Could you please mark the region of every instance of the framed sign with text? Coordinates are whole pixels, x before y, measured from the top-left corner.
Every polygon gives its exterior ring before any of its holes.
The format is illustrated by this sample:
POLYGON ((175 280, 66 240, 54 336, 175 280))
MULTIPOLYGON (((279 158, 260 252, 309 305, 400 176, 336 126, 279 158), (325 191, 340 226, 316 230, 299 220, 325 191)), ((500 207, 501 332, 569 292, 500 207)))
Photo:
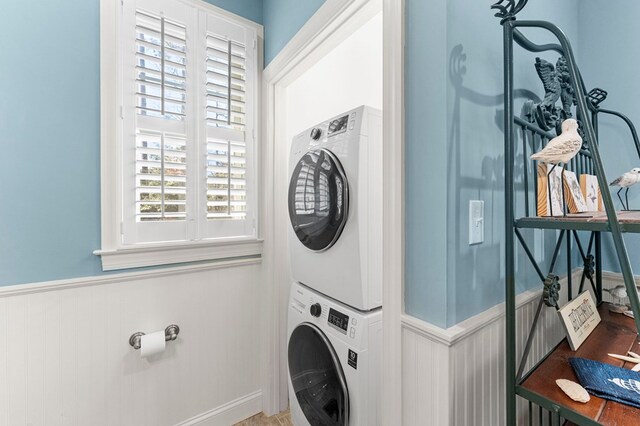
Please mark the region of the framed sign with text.
POLYGON ((569 344, 573 351, 577 350, 601 321, 597 308, 589 291, 585 291, 559 309, 558 313, 564 326, 569 344))

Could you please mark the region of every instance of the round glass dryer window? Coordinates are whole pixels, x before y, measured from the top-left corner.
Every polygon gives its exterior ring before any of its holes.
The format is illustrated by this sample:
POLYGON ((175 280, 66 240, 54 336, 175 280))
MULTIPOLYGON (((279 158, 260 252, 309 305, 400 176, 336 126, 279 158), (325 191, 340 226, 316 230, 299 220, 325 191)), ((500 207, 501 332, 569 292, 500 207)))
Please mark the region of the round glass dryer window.
POLYGON ((308 323, 302 323, 292 332, 288 346, 289 371, 295 396, 306 418, 311 425, 318 426, 344 426, 348 425, 349 405, 349 397, 343 372, 332 346, 322 331, 312 324, 308 323))
POLYGON ((315 251, 324 251, 331 247, 338 239, 347 221, 349 196, 346 176, 340 163, 333 153, 326 149, 318 149, 306 153, 299 161, 292 174, 288 194, 288 207, 290 219, 295 233, 299 240, 308 248, 315 251))

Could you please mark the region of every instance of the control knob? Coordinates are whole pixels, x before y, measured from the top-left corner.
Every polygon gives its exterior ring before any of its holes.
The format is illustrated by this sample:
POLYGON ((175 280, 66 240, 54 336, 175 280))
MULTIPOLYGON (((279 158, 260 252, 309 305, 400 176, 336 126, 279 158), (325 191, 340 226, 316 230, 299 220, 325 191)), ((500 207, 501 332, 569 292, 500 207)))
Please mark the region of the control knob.
POLYGON ((314 303, 316 304, 311 305, 310 310, 310 314, 315 317, 320 317, 322 309, 320 304, 318 303, 314 303))
POLYGON ((317 140, 321 137, 322 132, 320 128, 313 128, 311 131, 310 135, 312 139, 317 140))

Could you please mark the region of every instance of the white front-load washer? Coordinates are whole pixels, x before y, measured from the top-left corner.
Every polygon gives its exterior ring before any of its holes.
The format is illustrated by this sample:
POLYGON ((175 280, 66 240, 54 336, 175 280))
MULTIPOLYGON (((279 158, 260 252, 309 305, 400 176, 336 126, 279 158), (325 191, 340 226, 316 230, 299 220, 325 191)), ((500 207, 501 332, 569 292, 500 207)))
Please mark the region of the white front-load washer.
POLYGON ((292 419, 295 426, 374 426, 381 424, 380 407, 382 330, 382 308, 366 312, 360 312, 295 282, 291 289, 288 311, 288 347, 289 395, 292 419))
POLYGON ((317 125, 297 135, 292 142, 289 171, 288 207, 290 220, 290 254, 293 279, 319 292, 357 309, 365 311, 382 306, 382 187, 384 170, 382 154, 382 116, 380 111, 367 106, 361 106, 317 125))

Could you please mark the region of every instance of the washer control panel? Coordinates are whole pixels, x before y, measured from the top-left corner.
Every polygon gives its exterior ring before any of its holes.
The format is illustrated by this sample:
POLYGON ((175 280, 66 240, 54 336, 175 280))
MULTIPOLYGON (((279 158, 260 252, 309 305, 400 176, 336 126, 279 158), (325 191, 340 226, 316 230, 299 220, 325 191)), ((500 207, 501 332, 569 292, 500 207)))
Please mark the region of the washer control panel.
POLYGON ((342 305, 318 296, 302 286, 297 286, 291 296, 289 307, 299 316, 301 321, 308 321, 317 325, 322 329, 328 331, 335 331, 333 335, 350 344, 359 344, 363 336, 363 332, 368 326, 367 314, 362 315, 342 305))
POLYGON ((338 311, 330 307, 328 318, 328 324, 332 326, 341 332, 346 335, 349 323, 349 316, 338 311))

